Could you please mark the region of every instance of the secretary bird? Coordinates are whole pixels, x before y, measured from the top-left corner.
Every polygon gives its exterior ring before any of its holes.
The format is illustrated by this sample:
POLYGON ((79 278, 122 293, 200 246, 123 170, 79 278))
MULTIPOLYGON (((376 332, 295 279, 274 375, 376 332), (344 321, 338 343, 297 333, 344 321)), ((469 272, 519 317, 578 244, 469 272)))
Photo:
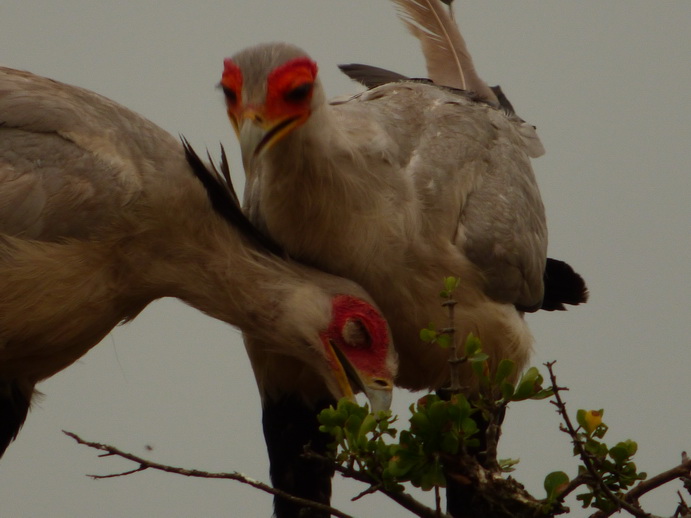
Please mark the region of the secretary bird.
MULTIPOLYGON (((493 367, 504 357, 516 363, 518 373, 528 362, 533 340, 523 314, 541 309, 565 309, 564 304, 578 304, 588 299, 584 281, 565 263, 547 258, 547 231, 544 209, 530 161, 544 152, 534 128, 515 115, 504 97, 500 98, 478 77, 459 31, 439 1, 395 0, 410 30, 421 40, 431 81, 381 80, 378 86, 349 99, 328 103, 317 74, 318 66, 302 49, 283 43, 261 44, 242 51, 225 60, 221 83, 230 120, 240 142, 247 181, 243 203, 251 221, 282 245, 290 256, 355 281, 368 289, 390 323, 400 363, 396 384, 409 389, 439 389, 449 384, 448 351, 420 342, 419 331, 431 322, 442 324, 448 318, 438 296, 442 278, 452 274, 461 280, 456 296, 456 336, 464 339, 470 332, 479 337, 493 367)), ((306 487, 308 474, 296 459, 301 487, 290 486, 296 478, 282 459, 274 470, 272 457, 272 475, 275 486, 316 499, 329 495, 318 475, 314 477, 314 494, 306 487)), ((277 384, 260 368, 255 369, 261 391, 276 404, 264 406, 264 422, 274 420, 269 412, 280 412, 281 395, 301 393, 299 382, 277 384)), ((254 364, 264 361, 265 349, 257 339, 246 342, 254 364)), ((276 501, 277 518, 301 517, 299 510, 276 501)), ((461 365, 461 376, 471 395, 475 389, 468 365, 461 365)), ((273 445, 274 438, 267 433, 268 452, 286 450, 273 445)))
POLYGON ((208 171, 192 149, 146 119, 97 94, 21 71, 0 67, 0 456, 18 432, 26 417, 37 383, 72 364, 119 324, 134 319, 152 300, 174 296, 211 316, 238 327, 284 360, 280 375, 291 375, 315 392, 341 398, 363 389, 375 407, 386 408, 389 404, 396 361, 387 324, 365 291, 354 283, 281 258, 274 243, 258 234, 242 213, 231 186, 223 183, 217 172, 208 171))

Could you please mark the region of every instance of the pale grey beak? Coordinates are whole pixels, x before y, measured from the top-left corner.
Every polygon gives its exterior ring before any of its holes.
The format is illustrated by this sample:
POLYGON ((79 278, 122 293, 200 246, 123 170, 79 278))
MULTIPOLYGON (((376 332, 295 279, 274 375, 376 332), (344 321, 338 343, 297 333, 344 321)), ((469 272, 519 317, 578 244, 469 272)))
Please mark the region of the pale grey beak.
POLYGON ((389 410, 392 402, 392 387, 390 383, 384 380, 378 379, 363 387, 364 392, 370 403, 371 412, 376 414, 377 412, 389 410))

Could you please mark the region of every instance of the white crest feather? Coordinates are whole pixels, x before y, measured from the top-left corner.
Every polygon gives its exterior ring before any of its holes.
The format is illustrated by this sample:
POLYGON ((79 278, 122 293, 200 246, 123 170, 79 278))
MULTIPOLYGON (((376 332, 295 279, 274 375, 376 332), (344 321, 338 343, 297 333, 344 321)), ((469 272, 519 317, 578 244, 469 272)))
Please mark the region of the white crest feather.
POLYGON ((481 80, 475 69, 464 40, 455 22, 439 0, 392 0, 396 5, 399 15, 411 33, 419 39, 426 61, 429 78, 436 84, 471 91, 490 102, 497 103, 497 98, 485 82, 481 80))

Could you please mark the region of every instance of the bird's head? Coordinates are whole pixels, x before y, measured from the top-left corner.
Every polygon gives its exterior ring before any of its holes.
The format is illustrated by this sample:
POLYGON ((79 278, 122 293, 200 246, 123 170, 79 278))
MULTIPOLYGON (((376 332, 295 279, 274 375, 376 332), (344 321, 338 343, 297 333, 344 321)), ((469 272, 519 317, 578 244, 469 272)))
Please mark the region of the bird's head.
POLYGON ((394 378, 397 372, 397 358, 387 322, 363 289, 349 281, 310 269, 310 281, 297 288, 290 288, 290 294, 280 298, 279 318, 266 328, 256 329, 244 335, 269 332, 269 340, 263 339, 246 341, 261 393, 275 398, 287 392, 297 391, 308 401, 320 400, 325 396, 324 389, 335 399, 347 398, 355 401, 355 393, 364 392, 369 400, 373 411, 388 409, 391 401, 394 378), (280 338, 273 336, 280 329, 280 338))
POLYGON ((349 295, 336 295, 332 301, 332 318, 328 328, 321 335, 327 361, 332 373, 327 381, 333 396, 353 398, 355 392, 363 391, 370 402, 373 412, 389 409, 393 385, 393 379, 396 373, 397 362, 388 326, 380 312, 371 304, 360 298, 349 295))
POLYGON ((307 121, 315 108, 325 101, 317 76, 317 65, 299 48, 285 44, 274 43, 260 45, 246 49, 224 61, 224 69, 220 85, 224 93, 228 115, 241 143, 245 159, 257 157, 307 121))

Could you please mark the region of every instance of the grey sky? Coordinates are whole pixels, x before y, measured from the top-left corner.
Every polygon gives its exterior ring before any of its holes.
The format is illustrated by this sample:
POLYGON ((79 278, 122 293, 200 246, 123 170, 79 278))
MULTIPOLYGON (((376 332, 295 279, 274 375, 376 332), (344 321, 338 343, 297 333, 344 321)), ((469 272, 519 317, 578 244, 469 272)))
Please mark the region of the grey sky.
MULTIPOLYGON (((481 75, 491 84, 500 83, 521 115, 537 126, 548 154, 534 162, 550 224, 550 255, 568 261, 588 280, 592 302, 564 313, 527 316, 536 339, 535 365, 555 358, 560 383, 572 389, 566 395, 570 408, 605 408, 611 442, 632 437, 639 442, 638 466, 652 474, 678 463, 682 449, 691 449, 690 417, 691 245, 691 65, 691 2, 593 1, 459 2, 455 12, 481 75)), ((63 429, 174 465, 221 471, 237 470, 268 481, 268 466, 261 433, 259 399, 238 332, 170 299, 150 306, 135 322, 115 331, 78 363, 39 386, 47 396, 33 409, 21 434, 0 463, 0 516, 14 518, 270 516, 270 497, 238 483, 194 480, 150 472, 95 483, 84 473, 108 473, 135 467, 114 459, 102 459, 59 433, 63 429)), ((0 63, 88 88, 130 107, 174 134, 182 133, 198 148, 226 145, 233 158, 233 173, 240 187, 242 176, 239 153, 216 86, 224 57, 261 41, 284 40, 303 46, 317 61, 327 93, 334 96, 359 90, 336 70, 337 63, 364 62, 423 77, 424 63, 416 41, 404 31, 389 2, 354 0, 152 1, 23 0, 0 2, 0 63)), ((544 474, 559 469, 575 475, 575 463, 551 405, 543 402, 520 405, 509 410, 501 456, 522 458, 516 476, 540 497, 544 474)), ((336 479, 336 505, 362 518, 402 516, 395 506, 376 496, 352 504, 347 500, 363 488, 336 479)), ((416 396, 397 391, 394 406, 402 415, 416 396)), ((673 490, 668 489, 666 507, 651 498, 652 512, 673 513, 673 490)), ((575 516, 586 515, 572 502, 575 516)))

